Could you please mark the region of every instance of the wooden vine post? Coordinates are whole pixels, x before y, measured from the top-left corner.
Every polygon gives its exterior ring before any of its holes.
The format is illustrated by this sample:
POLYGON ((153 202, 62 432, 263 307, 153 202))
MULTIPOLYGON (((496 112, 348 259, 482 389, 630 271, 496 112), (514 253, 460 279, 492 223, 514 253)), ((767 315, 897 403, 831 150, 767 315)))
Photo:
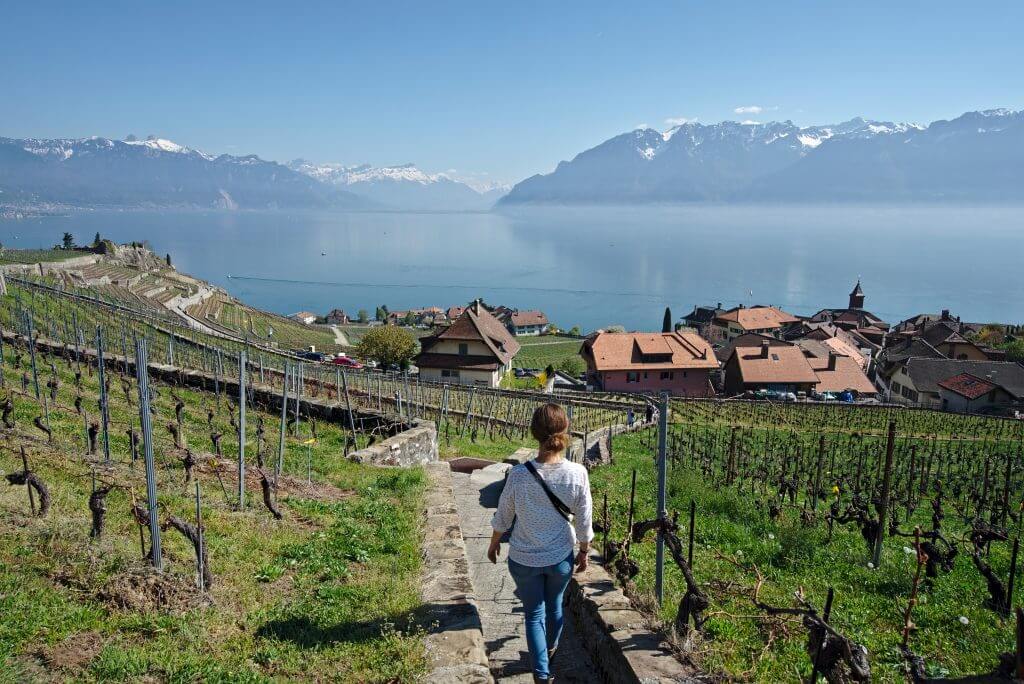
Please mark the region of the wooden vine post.
POLYGON ((883 542, 887 527, 890 499, 896 426, 895 421, 890 421, 888 429, 881 498, 878 509, 879 521, 872 557, 872 562, 875 569, 880 566, 883 542))
POLYGON ((238 397, 239 407, 238 438, 238 501, 239 509, 245 509, 245 451, 246 429, 246 354, 243 349, 239 354, 239 393, 238 397))

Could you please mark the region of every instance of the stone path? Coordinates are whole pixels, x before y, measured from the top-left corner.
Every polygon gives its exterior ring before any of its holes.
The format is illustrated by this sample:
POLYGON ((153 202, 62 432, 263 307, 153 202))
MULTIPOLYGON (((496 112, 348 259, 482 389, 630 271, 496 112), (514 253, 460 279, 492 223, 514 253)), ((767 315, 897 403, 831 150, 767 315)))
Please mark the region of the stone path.
MULTIPOLYGON (((475 594, 478 602, 491 671, 498 681, 519 684, 532 682, 531 667, 524 633, 525 629, 521 604, 514 594, 514 583, 507 569, 507 545, 502 545, 502 556, 497 565, 493 564, 485 557, 491 534, 490 522, 504 483, 504 474, 509 464, 497 463, 468 474, 452 472, 454 490, 475 594)), ((553 662, 553 672, 558 683, 602 681, 591 660, 573 630, 568 614, 564 631, 553 662)))
POLYGON ((349 346, 349 341, 347 337, 343 331, 336 325, 331 325, 330 328, 333 332, 336 344, 343 346, 349 346))

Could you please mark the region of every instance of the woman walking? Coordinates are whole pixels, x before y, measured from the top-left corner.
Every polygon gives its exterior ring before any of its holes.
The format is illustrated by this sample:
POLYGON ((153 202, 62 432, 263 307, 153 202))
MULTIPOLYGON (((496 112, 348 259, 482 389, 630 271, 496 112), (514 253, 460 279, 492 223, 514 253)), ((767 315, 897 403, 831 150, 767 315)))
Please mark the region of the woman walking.
POLYGON ((553 682, 548 663, 557 646, 563 625, 562 598, 575 565, 578 571, 586 570, 590 543, 593 537, 592 522, 592 502, 587 471, 582 465, 565 461, 565 454, 570 442, 568 419, 564 410, 556 404, 547 404, 534 411, 530 431, 539 444, 538 457, 510 470, 492 522, 493 531, 487 557, 495 564, 500 554, 500 539, 510 530, 508 568, 516 586, 516 592, 524 606, 527 642, 532 661, 534 682, 553 682), (579 547, 574 560, 574 549, 578 540, 579 547))

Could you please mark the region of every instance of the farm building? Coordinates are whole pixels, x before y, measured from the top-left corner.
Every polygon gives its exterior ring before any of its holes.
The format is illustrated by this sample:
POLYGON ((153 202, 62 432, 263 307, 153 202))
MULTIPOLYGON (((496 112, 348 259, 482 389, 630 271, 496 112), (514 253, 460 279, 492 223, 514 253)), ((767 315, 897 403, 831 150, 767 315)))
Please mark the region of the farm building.
POLYGON ((709 380, 709 373, 718 368, 718 361, 709 343, 694 333, 677 331, 669 333, 618 333, 602 332, 591 336, 584 343, 581 354, 587 365, 587 382, 605 391, 653 393, 667 390, 677 396, 706 397, 714 393, 709 380))
POLYGON ((316 315, 307 311, 300 311, 289 316, 289 318, 297 322, 309 325, 315 323, 317 319, 316 315))
POLYGON ((549 322, 546 313, 536 310, 521 311, 517 310, 505 311, 499 318, 513 335, 520 336, 534 336, 546 333, 549 327, 549 322))
POLYGON ((421 339, 421 352, 415 359, 422 379, 457 384, 467 384, 497 387, 503 377, 511 368, 512 361, 521 346, 502 324, 478 302, 467 309, 451 324, 435 335, 421 339))
MULTIPOLYGON (((1003 389, 1009 397, 1004 405, 1024 402, 1024 365, 1012 362, 963 360, 940 358, 911 357, 897 367, 888 380, 888 399, 894 402, 943 409, 943 398, 941 384, 963 374, 982 379, 1003 389)), ((945 398, 955 404, 959 401, 950 396, 951 389, 947 386, 945 398)), ((947 383, 962 388, 963 384, 947 383)))
POLYGON ((1014 397, 1002 387, 991 381, 967 373, 963 373, 937 383, 942 409, 949 411, 967 413, 976 413, 986 408, 1008 406, 1013 403, 1014 397))

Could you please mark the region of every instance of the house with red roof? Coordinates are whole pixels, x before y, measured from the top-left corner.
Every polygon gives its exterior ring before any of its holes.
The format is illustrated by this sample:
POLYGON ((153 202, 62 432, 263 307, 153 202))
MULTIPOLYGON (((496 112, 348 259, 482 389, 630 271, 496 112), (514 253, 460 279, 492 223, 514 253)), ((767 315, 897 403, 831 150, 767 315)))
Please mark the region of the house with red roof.
POLYGON ((550 323, 544 311, 534 310, 522 311, 515 309, 503 313, 499 317, 514 336, 533 336, 545 334, 548 330, 550 323))
POLYGON ((587 365, 587 383, 604 391, 615 392, 657 393, 665 390, 676 396, 706 397, 714 394, 709 378, 709 372, 718 369, 718 361, 710 344, 698 335, 688 332, 677 331, 668 333, 623 333, 599 332, 589 337, 584 343, 580 353, 587 365))
POLYGON ((502 378, 512 367, 512 362, 521 347, 503 324, 478 302, 464 310, 452 323, 435 334, 421 339, 421 351, 415 360, 421 379, 454 384, 467 384, 491 387, 498 387, 502 378))
POLYGON ((1013 403, 1014 398, 1007 390, 991 380, 973 375, 969 373, 962 373, 936 383, 943 410, 966 413, 977 413, 985 409, 1007 406, 1013 403))
POLYGON ((751 333, 779 336, 784 327, 799 320, 797 317, 773 306, 754 306, 748 307, 740 306, 718 314, 714 319, 714 325, 722 330, 726 340, 730 340, 741 335, 751 333))

